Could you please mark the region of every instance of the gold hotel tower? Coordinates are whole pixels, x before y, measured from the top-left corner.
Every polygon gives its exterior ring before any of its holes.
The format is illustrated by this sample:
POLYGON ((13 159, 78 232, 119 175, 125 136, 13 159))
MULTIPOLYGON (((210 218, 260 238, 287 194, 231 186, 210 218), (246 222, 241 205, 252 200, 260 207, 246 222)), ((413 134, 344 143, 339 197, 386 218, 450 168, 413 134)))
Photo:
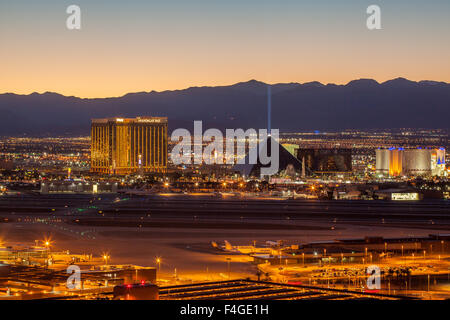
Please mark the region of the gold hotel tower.
POLYGON ((168 155, 167 148, 167 139, 168 122, 166 117, 138 117, 133 119, 119 118, 92 119, 91 132, 91 172, 122 175, 137 172, 166 172, 168 155))

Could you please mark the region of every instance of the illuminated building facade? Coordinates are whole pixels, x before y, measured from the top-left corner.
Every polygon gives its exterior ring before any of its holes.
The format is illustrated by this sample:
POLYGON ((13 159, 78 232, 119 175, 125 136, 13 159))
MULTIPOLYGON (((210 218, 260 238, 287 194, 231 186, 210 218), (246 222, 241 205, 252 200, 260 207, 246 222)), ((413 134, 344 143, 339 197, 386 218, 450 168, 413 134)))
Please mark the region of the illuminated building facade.
POLYGON ((133 119, 119 118, 93 119, 91 129, 91 171, 96 173, 115 174, 119 175, 143 172, 166 172, 168 154, 167 150, 168 134, 168 122, 166 117, 138 117, 133 119))
POLYGON ((441 148, 437 149, 425 149, 419 148, 415 149, 393 148, 387 149, 376 149, 376 167, 377 173, 392 177, 399 176, 419 176, 442 175, 445 170, 445 149, 441 148))
POLYGON ((431 165, 432 175, 435 176, 441 176, 445 175, 446 164, 445 155, 445 150, 444 148, 441 148, 437 149, 433 149, 431 155, 431 165))
POLYGON ((305 163, 305 166, 313 172, 319 174, 335 174, 348 173, 352 172, 352 153, 351 149, 302 149, 297 149, 297 157, 300 161, 305 163))
POLYGON ((283 147, 293 155, 296 156, 297 152, 298 148, 299 150, 299 145, 295 144, 282 144, 283 147))
POLYGON ((428 149, 407 149, 403 151, 403 159, 404 163, 402 169, 403 174, 409 176, 431 176, 431 154, 432 150, 428 149))
POLYGON ((398 176, 402 174, 403 162, 403 149, 399 148, 401 149, 395 149, 389 150, 389 175, 392 176, 398 176))
POLYGON ((378 174, 385 175, 389 175, 390 161, 390 150, 388 149, 382 149, 378 148, 380 149, 376 149, 376 171, 378 174))

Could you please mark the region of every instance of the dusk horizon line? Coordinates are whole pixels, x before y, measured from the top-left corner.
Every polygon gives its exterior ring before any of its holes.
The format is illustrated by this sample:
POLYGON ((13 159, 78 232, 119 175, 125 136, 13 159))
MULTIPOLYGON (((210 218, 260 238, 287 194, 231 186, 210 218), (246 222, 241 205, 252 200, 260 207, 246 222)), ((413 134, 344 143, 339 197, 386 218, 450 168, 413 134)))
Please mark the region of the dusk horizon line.
POLYGON ((0 95, 5 95, 28 96, 35 95, 54 94, 69 98, 72 97, 85 100, 104 99, 108 99, 121 98, 133 94, 140 94, 159 93, 181 91, 198 88, 211 88, 230 87, 241 84, 252 83, 259 83, 263 85, 268 85, 272 86, 281 85, 300 85, 317 84, 325 87, 328 86, 346 86, 354 82, 367 80, 375 82, 379 85, 382 85, 392 81, 399 80, 420 84, 425 83, 430 83, 450 85, 450 82, 426 79, 420 80, 411 80, 401 76, 400 76, 384 81, 379 81, 373 78, 357 78, 344 83, 336 83, 330 82, 326 84, 320 81, 316 80, 300 83, 302 82, 278 82, 270 83, 255 79, 254 78, 246 81, 240 81, 229 84, 215 85, 194 85, 182 88, 160 90, 140 91, 131 91, 118 96, 92 97, 84 97, 80 96, 63 94, 55 91, 48 90, 39 92, 40 91, 34 91, 30 93, 5 92, 1 92, 0 95))

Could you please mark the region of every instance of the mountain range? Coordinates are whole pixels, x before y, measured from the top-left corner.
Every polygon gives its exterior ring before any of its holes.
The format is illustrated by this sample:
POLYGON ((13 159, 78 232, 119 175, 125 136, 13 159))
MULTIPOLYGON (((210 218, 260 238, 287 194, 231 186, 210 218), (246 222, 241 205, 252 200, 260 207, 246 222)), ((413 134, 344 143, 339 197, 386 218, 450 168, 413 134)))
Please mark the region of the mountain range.
MULTIPOLYGON (((10 135, 27 134, 31 135, 80 134, 89 134, 91 118, 151 116, 167 116, 169 120, 169 130, 181 127, 191 129, 194 120, 203 120, 203 128, 265 128, 267 124, 267 84, 253 80, 232 85, 211 87, 193 87, 182 90, 141 92, 127 94, 121 97, 88 99, 62 95, 50 92, 21 95, 10 93, 0 94, 0 135, 10 135)), ((362 129, 385 128, 450 128, 450 83, 427 81, 414 82, 401 77, 381 83, 371 79, 354 80, 344 85, 324 84, 317 82, 272 84, 272 127, 284 132, 311 130, 362 129)))

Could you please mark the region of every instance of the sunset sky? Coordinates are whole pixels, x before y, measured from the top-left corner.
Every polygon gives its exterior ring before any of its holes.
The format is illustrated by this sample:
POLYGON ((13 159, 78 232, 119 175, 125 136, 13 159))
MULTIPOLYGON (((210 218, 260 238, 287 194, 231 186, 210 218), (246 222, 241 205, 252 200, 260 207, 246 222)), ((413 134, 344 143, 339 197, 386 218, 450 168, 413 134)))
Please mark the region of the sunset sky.
POLYGON ((358 78, 373 78, 380 82, 400 76, 413 80, 433 80, 450 82, 450 0, 417 1, 413 0, 314 0, 307 1, 295 0, 130 0, 126 1, 106 0, 61 0, 47 1, 0 0, 0 93, 10 92, 24 94, 49 91, 84 97, 98 97, 119 96, 129 92, 180 89, 192 86, 207 86, 224 85, 255 79, 271 83, 316 81, 343 84, 358 78), (382 30, 369 31, 366 27, 366 8, 372 4, 380 5, 382 14, 382 30), (74 3, 81 7, 82 30, 67 30, 66 25, 66 7, 74 3))

